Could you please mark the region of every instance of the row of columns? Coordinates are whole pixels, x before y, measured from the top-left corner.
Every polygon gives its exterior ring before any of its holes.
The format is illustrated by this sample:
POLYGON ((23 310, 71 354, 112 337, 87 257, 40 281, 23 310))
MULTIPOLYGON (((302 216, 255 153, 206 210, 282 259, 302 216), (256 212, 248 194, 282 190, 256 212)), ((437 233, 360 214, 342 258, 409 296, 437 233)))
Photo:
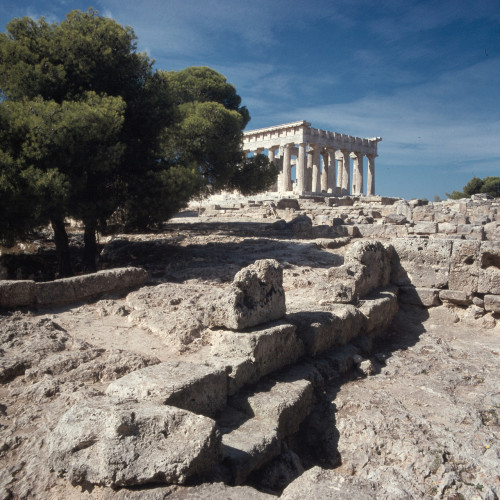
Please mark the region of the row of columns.
MULTIPOLYGON (((283 166, 278 178, 277 191, 284 192, 292 190, 291 170, 292 166, 292 154, 296 154, 296 191, 300 194, 307 192, 317 193, 326 192, 342 195, 351 194, 351 169, 350 164, 351 152, 346 150, 338 150, 341 154, 337 156, 336 150, 314 147, 311 143, 308 151, 306 143, 300 143, 296 148, 294 143, 289 143, 279 148, 283 166), (321 169, 321 156, 323 160, 323 169, 321 169)), ((363 195, 363 162, 364 154, 354 152, 353 162, 352 189, 352 195, 363 195)), ((366 155, 368 160, 366 195, 375 195, 375 155, 366 155)), ((270 161, 277 161, 275 153, 279 146, 268 148, 268 157, 270 161)), ((265 148, 260 148, 253 153, 256 154, 262 152, 265 148)))

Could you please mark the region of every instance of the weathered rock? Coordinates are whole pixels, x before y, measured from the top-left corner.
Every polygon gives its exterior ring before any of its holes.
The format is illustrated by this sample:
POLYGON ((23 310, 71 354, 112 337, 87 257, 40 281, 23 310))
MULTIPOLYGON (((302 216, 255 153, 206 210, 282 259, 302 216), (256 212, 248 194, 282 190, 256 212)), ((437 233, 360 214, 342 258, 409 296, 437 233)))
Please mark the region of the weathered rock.
POLYGON ((176 408, 154 405, 146 402, 117 405, 106 398, 93 398, 84 405, 77 405, 65 413, 49 437, 49 467, 59 475, 66 478, 74 485, 130 486, 151 483, 184 483, 190 476, 204 472, 218 462, 221 456, 221 439, 213 420, 176 408))
POLYGON ((406 224, 408 221, 406 217, 402 214, 390 213, 385 216, 384 220, 386 224, 394 224, 399 225, 406 224))
MULTIPOLYGON (((310 498, 330 500, 371 500, 378 497, 381 492, 374 483, 351 476, 343 475, 335 470, 324 470, 317 466, 308 470, 286 488, 280 498, 283 500, 303 500, 306 498, 310 498)), ((389 498, 381 495, 380 498, 389 498)))
POLYGON ((33 305, 35 301, 35 282, 28 280, 21 280, 17 281, 11 280, 0 280, 0 308, 10 308, 33 305))
POLYGON ((44 307, 81 301, 96 297, 105 293, 115 293, 119 292, 140 286, 144 283, 147 277, 147 273, 144 269, 130 267, 100 271, 96 273, 57 280, 50 282, 37 283, 35 290, 35 299, 38 306, 44 307))
POLYGON ((440 305, 439 296, 439 290, 431 288, 415 287, 400 287, 400 301, 406 304, 418 305, 426 307, 431 307, 440 305))
POLYGON ((275 259, 257 260, 254 264, 243 269, 237 273, 229 290, 225 291, 214 304, 210 305, 209 318, 210 326, 221 326, 232 329, 238 330, 277 320, 283 317, 286 313, 285 294, 283 288, 283 271, 281 266, 275 259))
POLYGON ((276 208, 281 210, 285 209, 289 209, 300 210, 299 200, 292 198, 281 198, 277 203, 276 208))
MULTIPOLYGON (((213 499, 248 500, 276 500, 275 496, 261 492, 249 486, 229 486, 223 483, 206 483, 197 486, 185 487, 179 486, 174 490, 165 495, 165 497, 151 497, 151 500, 158 500, 158 498, 164 498, 170 500, 209 500, 213 499)), ((145 496, 148 492, 144 491, 140 491, 137 496, 138 500, 149 500, 149 497, 145 496)))
POLYGON ((443 302, 449 302, 456 305, 465 306, 472 304, 472 298, 471 293, 460 290, 439 290, 439 299, 443 302))
POLYGON ((500 313, 500 295, 485 295, 484 298, 484 307, 486 311, 491 311, 496 313, 500 313))
POLYGON ((358 308, 351 305, 332 304, 328 306, 329 311, 309 311, 290 314, 286 317, 297 326, 297 336, 303 341, 307 355, 315 356, 331 348, 335 345, 340 345, 345 343, 357 336, 363 326, 365 318, 358 308))
POLYGON ((228 371, 229 384, 228 393, 233 394, 245 384, 254 383, 264 376, 294 362, 304 354, 304 346, 300 339, 296 336, 294 324, 279 322, 262 327, 257 327, 244 332, 215 331, 213 335, 210 364, 219 369, 224 369, 228 371))
POLYGON ((424 287, 443 288, 448 285, 450 262, 450 257, 452 246, 451 240, 441 240, 401 238, 392 240, 392 244, 395 251, 392 261, 392 271, 391 280, 398 286, 412 285, 416 287, 424 287))
POLYGON ((233 397, 230 402, 232 406, 253 416, 260 419, 265 419, 273 422, 281 439, 298 431, 299 426, 312 409, 313 401, 313 385, 308 381, 284 375, 276 380, 272 380, 258 384, 250 394, 242 394, 233 397))
POLYGON ((312 220, 306 215, 299 215, 287 223, 287 228, 292 229, 293 235, 299 238, 310 238, 312 235, 312 220))
POLYGON ((252 418, 230 432, 223 435, 222 439, 225 462, 229 465, 233 478, 234 484, 239 485, 245 481, 250 473, 280 454, 281 450, 281 442, 278 436, 278 432, 274 424, 268 420, 263 420, 252 418))
POLYGON ((480 270, 479 252, 480 242, 471 240, 457 240, 453 242, 450 260, 449 286, 450 290, 460 290, 466 292, 476 292, 478 285, 478 278, 480 270))
POLYGON ((478 293, 492 294, 499 295, 500 293, 500 242, 497 241, 493 242, 482 242, 480 248, 479 257, 481 268, 479 272, 478 285, 478 293))
POLYGON ((377 335, 383 333, 388 329, 398 310, 397 288, 390 287, 368 295, 359 305, 359 310, 365 317, 363 328, 364 333, 373 335, 377 335))
POLYGON ((134 371, 111 383, 106 390, 106 394, 120 401, 134 400, 139 401, 154 401, 158 404, 173 406, 211 417, 225 406, 227 398, 227 378, 225 372, 212 367, 179 361, 168 361, 134 371))

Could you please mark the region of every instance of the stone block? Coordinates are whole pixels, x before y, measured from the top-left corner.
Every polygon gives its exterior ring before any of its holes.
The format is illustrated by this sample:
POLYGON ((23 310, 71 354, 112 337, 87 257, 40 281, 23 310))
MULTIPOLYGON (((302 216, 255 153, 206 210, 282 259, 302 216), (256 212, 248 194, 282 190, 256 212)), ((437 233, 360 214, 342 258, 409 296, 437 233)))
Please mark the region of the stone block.
POLYGON ((253 383, 268 374, 293 363, 304 355, 304 346, 301 340, 297 337, 295 325, 283 322, 257 327, 241 332, 214 331, 212 343, 210 363, 214 367, 226 370, 229 378, 229 394, 233 394, 245 384, 253 383))
POLYGON ((91 274, 56 280, 49 282, 36 283, 36 305, 43 307, 62 304, 66 304, 94 298, 106 293, 115 293, 137 287, 143 285, 147 277, 147 272, 143 269, 131 267, 132 268, 125 268, 106 270, 91 274))
POLYGON ((449 222, 443 222, 438 224, 438 233, 451 234, 456 234, 457 232, 457 225, 449 222))
POLYGON ((35 282, 30 280, 0 280, 0 308, 11 308, 34 305, 35 300, 35 282))
POLYGON ((393 287, 389 288, 370 295, 360 303, 359 310, 365 318, 363 333, 375 335, 385 332, 391 324, 399 309, 397 297, 397 289, 393 287))
POLYGON ((419 222, 414 225, 414 234, 419 234, 424 235, 429 234, 433 234, 437 233, 438 228, 438 224, 434 222, 419 222))
POLYGON ((481 243, 479 254, 480 267, 478 279, 478 293, 492 294, 496 295, 500 295, 500 241, 488 241, 481 243))
POLYGON ((485 295, 484 298, 484 307, 486 311, 491 311, 496 313, 500 313, 500 295, 485 295))
POLYGON ((400 302, 413 305, 418 305, 426 307, 431 307, 440 305, 439 294, 439 290, 432 288, 418 288, 409 286, 400 287, 400 302))
POLYGON ((300 210, 299 200, 292 198, 281 198, 277 203, 276 208, 281 210, 288 209, 300 210))
POLYGON ((358 335, 364 324, 365 318, 361 312, 352 305, 331 304, 326 306, 331 310, 327 311, 305 311, 288 315, 286 318, 297 326, 297 335, 302 341, 305 347, 306 355, 315 356, 330 349, 334 346, 344 344, 358 335))
POLYGON ((261 420, 267 420, 273 423, 278 432, 278 436, 282 439, 298 431, 301 423, 312 410, 314 399, 313 387, 310 381, 301 379, 293 380, 293 377, 288 380, 286 374, 277 380, 272 380, 261 383, 254 387, 250 394, 237 395, 231 399, 230 405, 261 420))
POLYGON ((227 377, 224 371, 207 366, 179 361, 168 361, 134 371, 112 382, 106 390, 106 394, 120 401, 134 400, 139 401, 153 401, 158 404, 175 406, 196 413, 208 416, 212 416, 223 408, 227 401, 227 377))
POLYGON ((182 484, 190 477, 207 471, 220 461, 222 455, 221 438, 214 420, 180 409, 143 402, 117 405, 107 398, 92 398, 83 405, 74 406, 63 415, 49 437, 49 466, 58 476, 66 478, 73 484, 116 487, 141 485, 149 483, 171 483, 182 484))
POLYGON ((73 303, 78 300, 75 291, 74 286, 75 278, 64 278, 52 281, 37 283, 35 291, 36 297, 36 304, 41 307, 48 307, 55 305, 73 303))
POLYGON ((391 242, 394 248, 395 252, 392 262, 392 270, 391 279, 393 283, 399 286, 406 286, 411 285, 419 287, 445 288, 448 284, 450 265, 450 257, 452 246, 452 241, 448 240, 413 238, 393 239, 391 242))
POLYGON ((463 306, 467 306, 472 304, 472 297, 471 293, 461 290, 439 290, 439 299, 443 302, 447 302, 458 305, 463 306))
POLYGON ((281 453, 281 441, 278 436, 278 432, 274 424, 270 421, 253 418, 245 422, 237 428, 228 433, 224 434, 222 438, 223 452, 225 461, 229 466, 231 471, 234 485, 240 485, 245 481, 252 471, 257 469, 281 453))
POLYGON ((384 221, 387 224, 392 224, 399 225, 406 224, 408 221, 406 217, 402 214, 390 213, 385 216, 384 221))
POLYGON ((231 329, 239 330, 274 321, 283 317, 286 313, 285 294, 283 288, 283 270, 279 262, 273 259, 264 259, 242 269, 235 276, 231 287, 218 298, 209 308, 210 326, 218 327, 222 326, 231 329))
POLYGON ((480 269, 479 254, 480 242, 471 240, 454 240, 453 243, 450 261, 449 290, 458 290, 468 292, 477 292, 478 278, 480 269))

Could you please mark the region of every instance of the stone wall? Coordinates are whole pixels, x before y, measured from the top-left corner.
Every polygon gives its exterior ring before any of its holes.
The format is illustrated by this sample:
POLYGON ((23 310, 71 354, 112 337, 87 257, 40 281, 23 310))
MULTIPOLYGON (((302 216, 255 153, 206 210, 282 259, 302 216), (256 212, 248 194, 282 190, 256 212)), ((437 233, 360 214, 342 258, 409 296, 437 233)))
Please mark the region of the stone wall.
POLYGON ((36 282, 29 280, 0 280, 0 308, 14 308, 26 306, 33 307, 50 307, 58 305, 75 303, 94 298, 106 293, 113 293, 125 291, 143 285, 147 277, 147 272, 139 268, 121 268, 101 271, 91 274, 56 280, 49 282, 36 282))

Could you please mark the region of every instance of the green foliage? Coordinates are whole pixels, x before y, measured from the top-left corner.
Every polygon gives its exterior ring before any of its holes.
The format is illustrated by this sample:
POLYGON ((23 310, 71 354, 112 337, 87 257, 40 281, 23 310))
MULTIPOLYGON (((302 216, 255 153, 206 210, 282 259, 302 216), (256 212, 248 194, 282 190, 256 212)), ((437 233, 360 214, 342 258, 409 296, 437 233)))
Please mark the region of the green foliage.
POLYGON ((474 177, 463 187, 463 191, 454 191, 450 194, 446 193, 449 198, 454 199, 468 198, 475 194, 483 193, 496 198, 500 196, 500 177, 488 177, 481 179, 477 177, 474 177))
POLYGON ((12 20, 0 38, 0 189, 1 199, 0 237, 9 238, 19 237, 38 224, 50 221, 58 235, 55 241, 65 245, 64 217, 71 216, 85 222, 85 245, 95 246, 95 229, 104 226, 112 213, 120 213, 127 227, 146 227, 161 222, 186 205, 189 200, 211 191, 229 188, 251 193, 266 188, 278 174, 264 156, 246 160, 241 150, 242 132, 250 117, 234 87, 222 75, 207 67, 188 68, 181 71, 152 71, 153 62, 144 54, 136 53, 136 38, 133 30, 101 16, 92 8, 85 12, 71 11, 59 25, 25 18, 12 20))
POLYGON ((166 73, 176 104, 181 104, 193 102, 216 102, 222 104, 227 110, 236 111, 242 116, 242 121, 241 125, 242 129, 246 126, 250 119, 249 113, 246 107, 240 106, 241 102, 241 98, 236 92, 235 87, 227 82, 225 77, 212 69, 207 67, 189 67, 180 71, 171 71, 166 73))
POLYGON ((237 168, 231 179, 230 187, 239 190, 242 194, 246 196, 269 190, 275 181, 279 171, 279 166, 274 162, 270 162, 265 155, 259 154, 250 158, 244 158, 242 162, 238 164, 237 168))

